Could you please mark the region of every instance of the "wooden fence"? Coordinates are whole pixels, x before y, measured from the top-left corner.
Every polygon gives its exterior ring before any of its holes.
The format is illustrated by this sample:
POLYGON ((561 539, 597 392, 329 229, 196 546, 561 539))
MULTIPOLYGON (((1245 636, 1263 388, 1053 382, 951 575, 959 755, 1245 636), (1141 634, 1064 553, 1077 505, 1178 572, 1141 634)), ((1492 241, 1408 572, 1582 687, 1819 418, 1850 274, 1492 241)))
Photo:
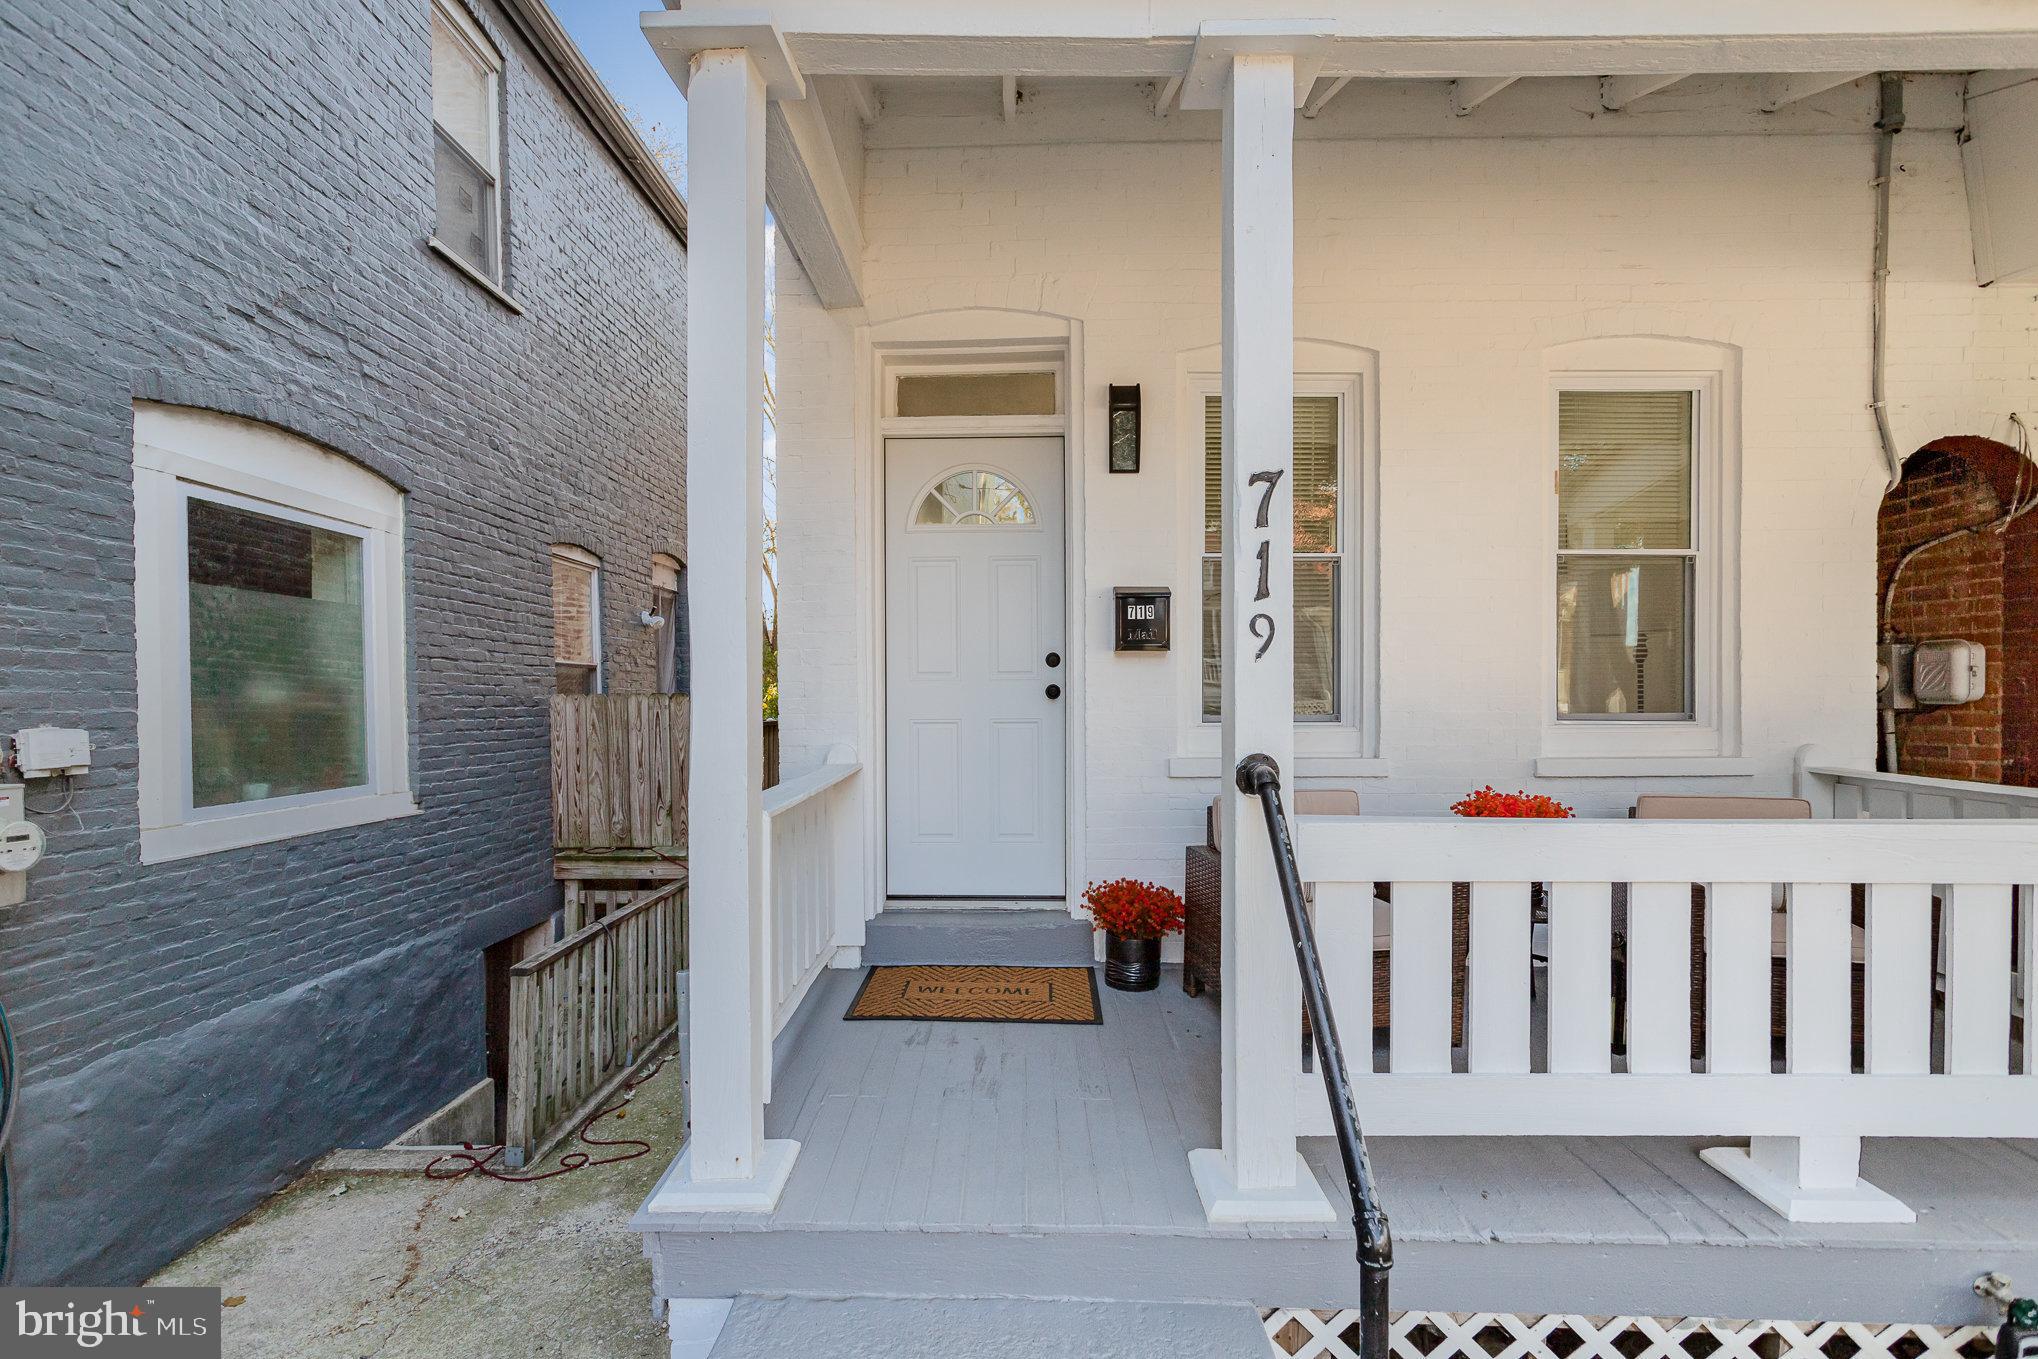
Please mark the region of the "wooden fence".
POLYGON ((686 795, 689 701, 685 695, 611 694, 603 695, 557 695, 551 700, 553 831, 555 849, 572 852, 657 848, 683 854, 686 838, 686 795))
POLYGON ((593 921, 511 969, 507 1107, 504 1140, 511 1165, 524 1165, 560 1134, 590 1114, 640 1058, 675 1028, 678 1010, 678 972, 687 965, 686 883, 669 883, 593 921))

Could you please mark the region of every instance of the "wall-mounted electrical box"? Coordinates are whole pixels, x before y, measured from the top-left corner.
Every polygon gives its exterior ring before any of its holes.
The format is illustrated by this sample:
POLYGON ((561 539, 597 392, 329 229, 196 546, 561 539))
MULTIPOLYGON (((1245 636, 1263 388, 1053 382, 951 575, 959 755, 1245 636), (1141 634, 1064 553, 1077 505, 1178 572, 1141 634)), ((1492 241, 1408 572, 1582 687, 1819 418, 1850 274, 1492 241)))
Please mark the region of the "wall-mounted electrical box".
POLYGON ((89 734, 82 730, 41 726, 19 730, 14 737, 17 762, 24 778, 35 779, 87 773, 91 763, 89 734))
POLYGON ((1928 706, 1955 706, 1976 701, 1986 695, 1986 647, 1965 640, 1950 639, 1913 643, 1886 643, 1878 649, 1879 707, 1905 712, 1928 706))

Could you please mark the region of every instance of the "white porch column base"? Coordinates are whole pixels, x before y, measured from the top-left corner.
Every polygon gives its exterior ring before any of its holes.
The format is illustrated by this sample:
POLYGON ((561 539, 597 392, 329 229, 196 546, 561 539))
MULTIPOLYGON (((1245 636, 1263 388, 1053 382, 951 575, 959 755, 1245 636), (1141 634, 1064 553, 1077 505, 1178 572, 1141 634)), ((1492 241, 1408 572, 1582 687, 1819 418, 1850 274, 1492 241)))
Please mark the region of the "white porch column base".
POLYGON ((1753 1137, 1749 1148, 1721 1147, 1702 1149, 1700 1158, 1789 1221, 1809 1223, 1914 1223, 1917 1215, 1907 1205, 1858 1177, 1860 1142, 1859 1137, 1753 1137))
POLYGON ((668 1331, 671 1338, 670 1359, 708 1359, 730 1313, 734 1299, 728 1298, 702 1299, 676 1298, 667 1302, 668 1331))
POLYGON ((1190 1170, 1208 1220, 1212 1225, 1257 1222, 1334 1222, 1340 1218, 1299 1151, 1294 1155, 1294 1183, 1266 1188, 1240 1188, 1232 1175, 1227 1158, 1220 1149, 1208 1148, 1189 1152, 1190 1170))
POLYGON ((801 1144, 790 1139, 763 1140, 756 1175, 747 1179, 695 1180, 693 1170, 693 1149, 691 1142, 681 1153, 675 1170, 645 1206, 652 1213, 741 1212, 769 1213, 775 1211, 791 1172, 801 1144))

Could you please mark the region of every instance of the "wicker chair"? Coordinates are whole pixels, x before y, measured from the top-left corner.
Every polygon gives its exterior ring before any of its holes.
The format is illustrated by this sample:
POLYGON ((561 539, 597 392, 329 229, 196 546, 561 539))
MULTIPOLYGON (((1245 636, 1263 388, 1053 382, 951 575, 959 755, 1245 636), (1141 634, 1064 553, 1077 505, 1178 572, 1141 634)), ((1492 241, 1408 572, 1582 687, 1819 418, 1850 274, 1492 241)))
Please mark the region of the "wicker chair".
MULTIPOLYGON (((1206 843, 1187 847, 1185 854, 1185 909, 1183 988, 1189 995, 1221 994, 1222 893, 1221 889, 1221 799, 1206 810, 1206 843)), ((1386 1028, 1389 1023, 1390 895, 1388 884, 1377 884, 1373 928, 1373 1028, 1386 1028)), ((1456 884, 1453 891, 1452 964, 1452 1043, 1463 1043, 1465 979, 1469 948, 1469 892, 1466 884, 1456 884)), ((1303 789, 1295 794, 1295 813, 1303 815, 1357 815, 1361 809, 1356 791, 1303 789)))
MULTIPOLYGON (((1812 818, 1811 803, 1801 798, 1767 797, 1650 795, 1639 796, 1630 814, 1637 819, 1724 820, 1803 820, 1812 818)), ((1707 890, 1704 884, 1693 884, 1691 894, 1691 1025, 1693 1058, 1702 1057, 1705 1049, 1707 972, 1706 923, 1707 890)), ((1785 1036, 1787 969, 1785 907, 1779 891, 1772 923, 1771 998, 1771 1034, 1775 1040, 1785 1036)), ((1855 976, 1852 1004, 1852 1042, 1858 1050, 1864 1043, 1865 904, 1862 889, 1855 887, 1852 928, 1852 960, 1855 976)), ((1615 926, 1625 940, 1625 911, 1615 926)), ((1624 947, 1619 950, 1621 965, 1625 964, 1624 947)))

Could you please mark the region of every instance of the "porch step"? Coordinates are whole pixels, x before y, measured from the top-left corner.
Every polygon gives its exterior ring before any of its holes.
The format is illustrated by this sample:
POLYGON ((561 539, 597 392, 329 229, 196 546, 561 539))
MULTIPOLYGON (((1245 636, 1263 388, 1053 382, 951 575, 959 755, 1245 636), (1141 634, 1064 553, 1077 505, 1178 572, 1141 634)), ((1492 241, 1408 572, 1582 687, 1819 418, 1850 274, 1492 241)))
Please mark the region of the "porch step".
POLYGON ((1090 1359, 1177 1359, 1199 1355, 1248 1357, 1269 1352, 1258 1310, 1245 1304, 1187 1304, 956 1298, 859 1298, 827 1299, 747 1296, 737 1298, 708 1359, 781 1359, 789 1355, 826 1355, 841 1359, 954 1359, 958 1356, 1080 1355, 1090 1359))
POLYGON ((959 964, 1039 966, 1087 966, 1094 958, 1091 928, 1059 907, 1032 909, 943 907, 893 907, 868 921, 863 961, 870 965, 959 964))

